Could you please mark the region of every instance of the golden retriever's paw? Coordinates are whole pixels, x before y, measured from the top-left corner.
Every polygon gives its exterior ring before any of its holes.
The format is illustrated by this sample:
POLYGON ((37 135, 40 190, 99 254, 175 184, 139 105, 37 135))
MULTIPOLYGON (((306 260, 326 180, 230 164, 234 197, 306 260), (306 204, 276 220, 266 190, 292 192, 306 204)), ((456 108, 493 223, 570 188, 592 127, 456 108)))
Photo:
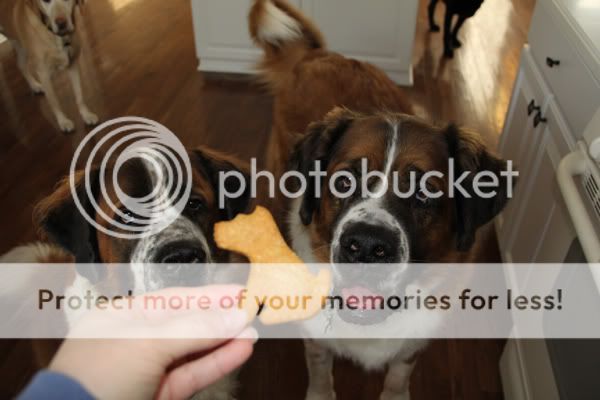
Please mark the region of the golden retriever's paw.
POLYGON ((34 95, 44 95, 44 91, 40 83, 36 82, 32 82, 31 84, 30 82, 30 88, 34 95))
POLYGON ((396 392, 388 391, 384 391, 381 395, 379 400, 410 400, 410 394, 408 390, 405 391, 400 393, 396 392))
POLYGON ((307 394, 305 399, 308 400, 335 400, 336 396, 334 391, 331 391, 326 393, 318 392, 319 393, 315 392, 309 390, 307 394))
POLYGON ((71 120, 64 116, 60 116, 56 119, 58 119, 58 123, 60 128, 62 132, 68 133, 72 132, 75 130, 75 126, 73 122, 71 120))
POLYGON ((92 112, 89 112, 81 116, 86 125, 90 126, 97 125, 100 120, 97 115, 92 112))
POLYGON ((99 119, 97 115, 92 112, 88 110, 82 110, 81 113, 82 118, 85 124, 89 126, 97 125, 99 121, 99 119))

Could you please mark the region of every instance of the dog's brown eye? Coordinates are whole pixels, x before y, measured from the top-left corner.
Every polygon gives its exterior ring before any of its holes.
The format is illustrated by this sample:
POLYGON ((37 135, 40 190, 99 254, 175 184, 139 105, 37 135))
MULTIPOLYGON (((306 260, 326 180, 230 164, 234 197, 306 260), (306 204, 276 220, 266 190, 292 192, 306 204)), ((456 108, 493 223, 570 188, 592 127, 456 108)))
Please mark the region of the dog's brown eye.
POLYGON ((204 206, 204 204, 201 199, 197 198, 190 198, 187 203, 186 208, 191 211, 200 211, 204 206))
POLYGON ((341 176, 335 181, 335 186, 338 192, 344 194, 351 190, 353 186, 352 181, 349 176, 341 176))
POLYGON ((133 224, 136 220, 135 214, 129 210, 125 209, 121 209, 120 212, 121 210, 122 215, 118 215, 117 218, 118 222, 127 225, 133 224))

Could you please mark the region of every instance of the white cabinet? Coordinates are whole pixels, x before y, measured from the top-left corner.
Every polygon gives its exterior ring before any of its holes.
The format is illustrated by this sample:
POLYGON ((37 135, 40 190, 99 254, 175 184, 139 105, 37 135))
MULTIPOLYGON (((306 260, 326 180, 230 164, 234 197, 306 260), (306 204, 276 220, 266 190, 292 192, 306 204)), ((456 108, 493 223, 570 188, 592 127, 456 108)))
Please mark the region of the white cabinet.
POLYGON ((574 235, 557 187, 555 172, 561 159, 575 147, 573 137, 562 116, 554 97, 545 84, 532 58, 528 47, 523 52, 521 67, 515 87, 511 106, 500 146, 500 152, 503 157, 513 161, 520 173, 519 182, 512 198, 496 224, 503 259, 508 262, 526 263, 531 262, 559 262, 563 260, 574 235), (557 232, 562 233, 560 241, 555 240, 557 232))
MULTIPOLYGON (((576 148, 576 142, 583 137, 584 130, 600 106, 600 31, 597 24, 600 16, 600 2, 573 0, 538 0, 529 33, 529 43, 523 50, 520 67, 499 148, 502 156, 513 161, 520 173, 519 181, 512 199, 496 221, 496 228, 503 261, 508 263, 559 263, 569 260, 577 237, 558 186, 556 171, 561 160, 576 148)), ((557 362, 550 354, 544 340, 510 340, 504 350, 500 365, 505 398, 519 400, 578 398, 592 393, 570 392, 563 392, 568 377, 557 375, 553 363, 557 362)), ((516 289, 528 287, 531 268, 544 268, 538 264, 509 265, 506 278, 516 289)), ((560 367, 564 370, 578 367, 570 363, 560 367)), ((553 283, 557 276, 545 276, 549 284, 553 283)))
MULTIPOLYGON (((323 33, 329 48, 346 56, 369 62, 383 69, 395 82, 405 85, 412 85, 412 55, 419 0, 377 0, 373 1, 355 0, 287 0, 298 7, 316 23, 323 33)), ((192 11, 197 54, 200 61, 199 69, 203 71, 244 73, 252 73, 261 53, 253 44, 249 36, 247 24, 247 15, 253 0, 192 0, 192 11)))

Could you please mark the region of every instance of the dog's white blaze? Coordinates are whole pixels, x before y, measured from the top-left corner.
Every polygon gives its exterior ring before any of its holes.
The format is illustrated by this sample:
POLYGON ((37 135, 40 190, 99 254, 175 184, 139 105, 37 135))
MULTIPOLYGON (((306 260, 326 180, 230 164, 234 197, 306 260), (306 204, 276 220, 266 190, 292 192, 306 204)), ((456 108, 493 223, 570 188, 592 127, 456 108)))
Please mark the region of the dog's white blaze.
POLYGON ((302 31, 298 22, 276 6, 270 0, 265 3, 264 11, 258 33, 259 38, 267 42, 275 44, 282 42, 291 40, 302 37, 302 31))
MULTIPOLYGON (((210 255, 210 251, 207 240, 201 229, 185 216, 181 215, 167 227, 159 232, 140 239, 133 253, 131 260, 131 268, 134 280, 134 292, 143 292, 153 288, 153 286, 157 286, 160 282, 149 282, 147 278, 147 263, 151 263, 156 262, 154 258, 159 250, 165 245, 177 241, 198 241, 207 256, 206 263, 212 262, 210 255)), ((165 213, 176 212, 173 208, 165 213)))
MULTIPOLYGON (((337 224, 333 236, 330 255, 330 260, 333 264, 333 257, 340 245, 340 239, 348 223, 364 222, 374 225, 384 226, 395 232, 398 232, 399 240, 399 253, 404 255, 406 261, 409 257, 409 246, 406 233, 400 222, 382 206, 382 194, 378 193, 383 183, 380 182, 376 187, 374 192, 378 194, 359 202, 349 209, 337 224)), ((399 150, 398 141, 398 123, 393 121, 388 121, 392 129, 391 136, 388 141, 384 162, 384 167, 383 172, 389 184, 395 158, 399 150)))
POLYGON ((68 0, 66 1, 56 1, 49 3, 41 2, 40 4, 53 29, 57 32, 56 19, 59 18, 65 18, 67 22, 67 28, 72 31, 74 27, 73 14, 73 8, 75 4, 73 0, 68 0))
POLYGON ((392 137, 390 138, 390 142, 387 149, 385 164, 384 171, 383 171, 388 180, 392 173, 393 164, 397 154, 398 140, 398 123, 393 123, 392 132, 392 137))
MULTIPOLYGON (((139 240, 132 254, 131 261, 131 267, 134 283, 134 292, 144 292, 153 288, 151 287, 159 282, 148 282, 147 263, 156 262, 154 258, 159 250, 165 245, 177 241, 198 241, 206 255, 206 263, 212 262, 207 239, 201 229, 188 218, 182 214, 174 207, 169 207, 163 211, 164 220, 174 220, 166 228, 146 236, 139 240)), ((160 199, 167 190, 164 179, 158 179, 162 176, 166 176, 165 171, 157 171, 161 164, 153 161, 142 158, 144 165, 150 176, 153 186, 160 184, 160 187, 155 196, 160 199)), ((157 226, 161 226, 161 221, 157 221, 157 226)))

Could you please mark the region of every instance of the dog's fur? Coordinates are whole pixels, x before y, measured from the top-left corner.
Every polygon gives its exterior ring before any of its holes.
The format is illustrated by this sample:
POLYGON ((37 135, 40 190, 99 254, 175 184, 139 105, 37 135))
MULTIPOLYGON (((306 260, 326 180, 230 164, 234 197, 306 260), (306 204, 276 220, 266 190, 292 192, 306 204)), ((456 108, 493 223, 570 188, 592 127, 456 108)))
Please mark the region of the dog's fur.
MULTIPOLYGON (((453 58, 454 54, 454 49, 462 46, 461 42, 458 38, 458 34, 465 21, 475 15, 475 14, 482 4, 484 0, 444 0, 446 7, 444 22, 444 31, 443 35, 444 49, 444 56, 448 58, 453 58), (452 23, 455 16, 458 17, 453 27, 452 23)), ((433 32, 437 32, 441 29, 435 22, 435 10, 439 0, 431 0, 428 9, 430 29, 433 32)))
POLYGON ((265 55, 259 67, 263 78, 275 95, 273 123, 268 150, 268 168, 278 176, 282 173, 287 164, 290 151, 297 139, 295 133, 304 132, 311 122, 321 120, 325 114, 336 106, 347 105, 354 110, 364 112, 373 112, 379 110, 391 110, 410 113, 411 108, 402 93, 386 74, 377 68, 369 64, 347 59, 338 54, 326 51, 325 42, 319 30, 307 18, 284 1, 273 1, 258 1, 251 11, 249 21, 251 34, 257 44, 264 49, 265 55))
MULTIPOLYGON (((335 265, 351 262, 376 262, 371 255, 355 260, 343 238, 352 231, 372 236, 385 235, 380 261, 397 265, 399 269, 377 282, 378 291, 388 293, 405 283, 400 268, 407 262, 458 262, 470 259, 477 229, 492 219, 506 204, 506 193, 501 192, 493 199, 448 197, 448 158, 455 158, 459 171, 489 170, 497 175, 506 163, 488 152, 477 134, 451 126, 439 128, 409 115, 411 110, 400 89, 381 71, 370 65, 327 51, 321 33, 306 17, 283 0, 256 0, 249 16, 250 31, 254 40, 265 52, 260 68, 263 78, 275 95, 274 113, 268 164, 278 176, 287 167, 307 175, 318 160, 330 177, 336 171, 353 169, 357 159, 369 159, 369 170, 379 170, 387 176, 396 171, 403 178, 411 171, 421 173, 434 170, 444 173, 444 179, 433 183, 446 194, 438 199, 424 197, 421 192, 408 199, 400 199, 388 190, 382 198, 363 198, 358 194, 343 200, 332 195, 324 184, 322 198, 317 198, 314 187, 309 187, 302 198, 288 202, 289 219, 287 225, 293 248, 305 262, 333 263, 334 291, 345 289, 350 271, 335 265), (305 132, 296 143, 295 132, 305 132)), ((365 340, 306 341, 305 346, 309 377, 307 399, 334 399, 331 370, 334 355, 350 358, 369 370, 389 367, 381 399, 409 399, 408 382, 416 357, 426 344, 424 339, 371 340, 365 332, 365 340)), ((423 338, 436 327, 436 321, 424 321, 406 313, 398 313, 369 328, 393 330, 402 338, 417 330, 423 338)), ((330 332, 361 332, 361 326, 354 323, 355 316, 338 313, 328 320, 330 332)), ((326 323, 323 315, 303 324, 309 332, 321 332, 326 323)))
MULTIPOLYGON (((0 259, 1 262, 76 263, 118 263, 131 265, 128 288, 137 293, 144 293, 170 286, 199 285, 215 283, 231 283, 231 269, 217 267, 217 263, 231 262, 231 254, 218 249, 212 238, 213 225, 218 221, 231 219, 238 213, 247 211, 250 204, 250 191, 226 203, 223 210, 216 205, 219 194, 218 177, 220 172, 237 171, 248 177, 248 166, 237 159, 205 148, 200 148, 189 152, 192 168, 192 192, 186 208, 171 224, 161 231, 138 240, 114 238, 96 229, 84 219, 76 206, 72 195, 68 178, 60 182, 54 192, 39 203, 34 212, 34 219, 43 238, 55 245, 37 244, 16 248, 0 259), (173 263, 198 263, 204 263, 206 270, 193 274, 195 280, 191 283, 184 272, 175 281, 171 274, 150 270, 147 264, 163 262, 167 257, 173 263)), ((138 160, 126 162, 118 172, 119 186, 130 196, 142 196, 154 190, 155 165, 138 160)), ((115 277, 107 267, 102 270, 81 267, 73 276, 73 281, 66 283, 68 296, 70 290, 94 292, 95 285, 102 281, 104 285, 115 277)), ((109 168, 102 177, 97 169, 91 173, 91 187, 99 207, 113 219, 119 219, 99 193, 100 180, 105 180, 107 192, 113 202, 117 201, 112 183, 112 172, 109 168)), ((209 400, 231 400, 235 384, 234 375, 230 375, 193 398, 209 400)), ((34 348, 40 362, 48 362, 56 347, 56 342, 36 342, 34 348)), ((76 187, 83 206, 93 215, 95 215, 82 183, 84 174, 78 171, 75 176, 76 187)), ((80 315, 72 313, 66 315, 68 324, 73 324, 80 315)), ((106 221, 96 213, 96 221, 105 227, 106 221)), ((237 190, 237 187, 226 187, 222 190, 237 190)))
POLYGON ((33 92, 37 94, 44 93, 61 130, 65 132, 74 131, 75 125, 63 112, 53 86, 52 77, 58 70, 66 70, 71 81, 80 115, 87 125, 94 125, 98 123, 98 117, 87 107, 83 93, 80 72, 80 59, 81 43, 77 25, 78 19, 76 10, 84 4, 83 0, 0 0, 0 32, 6 36, 16 51, 18 66, 33 92))

